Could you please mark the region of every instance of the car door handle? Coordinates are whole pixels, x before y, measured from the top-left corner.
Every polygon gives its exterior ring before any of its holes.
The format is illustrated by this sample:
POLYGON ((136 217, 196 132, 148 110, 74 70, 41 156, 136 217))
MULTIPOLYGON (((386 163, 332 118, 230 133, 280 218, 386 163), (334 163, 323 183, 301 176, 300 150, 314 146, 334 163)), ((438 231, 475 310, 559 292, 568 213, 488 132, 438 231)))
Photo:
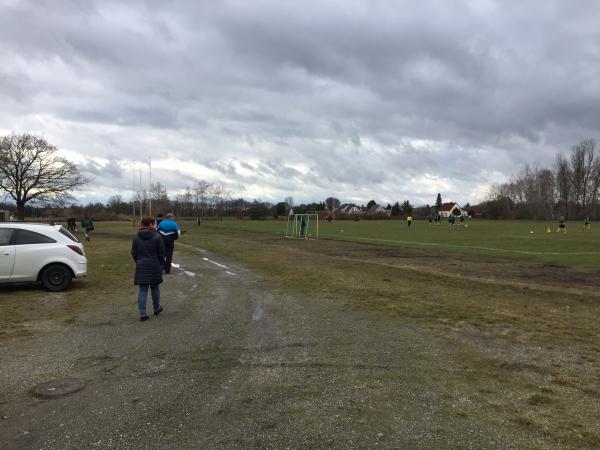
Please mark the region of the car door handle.
POLYGON ((8 252, 0 252, 0 255, 5 256, 7 256, 11 254, 8 252))

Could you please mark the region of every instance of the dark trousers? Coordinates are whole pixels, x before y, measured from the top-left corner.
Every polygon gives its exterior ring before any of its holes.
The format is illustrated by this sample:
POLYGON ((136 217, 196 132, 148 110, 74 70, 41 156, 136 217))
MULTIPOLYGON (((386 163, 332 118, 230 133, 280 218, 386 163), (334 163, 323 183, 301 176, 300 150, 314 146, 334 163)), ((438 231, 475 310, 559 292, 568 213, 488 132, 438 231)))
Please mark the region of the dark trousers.
POLYGON ((165 256, 164 269, 166 273, 170 273, 173 254, 174 248, 174 240, 168 239, 164 239, 165 249, 165 256))

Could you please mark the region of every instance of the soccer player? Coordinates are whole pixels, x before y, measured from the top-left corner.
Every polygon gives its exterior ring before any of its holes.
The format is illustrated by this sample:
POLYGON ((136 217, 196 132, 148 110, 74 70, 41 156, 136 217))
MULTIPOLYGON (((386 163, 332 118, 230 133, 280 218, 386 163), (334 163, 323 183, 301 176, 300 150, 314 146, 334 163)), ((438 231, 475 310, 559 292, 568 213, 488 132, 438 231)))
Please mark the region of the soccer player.
POLYGON ((586 231, 591 231, 591 217, 588 215, 586 215, 584 219, 584 226, 583 230, 586 231))
POLYGON ((412 223, 412 219, 413 220, 411 215, 408 215, 406 221, 407 219, 407 224, 409 229, 410 228, 412 223))
POLYGON ((566 228, 566 221, 564 217, 565 216, 561 216, 559 220, 559 225, 556 231, 558 233, 562 231, 565 235, 567 231, 566 228))

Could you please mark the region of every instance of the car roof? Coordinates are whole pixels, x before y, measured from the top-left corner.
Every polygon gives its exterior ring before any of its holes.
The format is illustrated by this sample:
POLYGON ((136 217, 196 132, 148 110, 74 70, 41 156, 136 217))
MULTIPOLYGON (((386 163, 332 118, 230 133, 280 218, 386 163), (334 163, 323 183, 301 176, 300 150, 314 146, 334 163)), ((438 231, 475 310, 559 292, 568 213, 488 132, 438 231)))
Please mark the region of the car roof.
MULTIPOLYGON (((0 226, 14 227, 18 228, 41 227, 52 227, 56 229, 57 225, 54 225, 45 223, 27 222, 22 222, 14 221, 12 222, 0 222, 0 226)), ((63 225, 58 225, 58 227, 60 227, 63 225)))
POLYGON ((58 231, 62 228, 62 225, 56 225, 39 223, 23 222, 0 222, 0 228, 13 228, 22 229, 41 232, 58 231))

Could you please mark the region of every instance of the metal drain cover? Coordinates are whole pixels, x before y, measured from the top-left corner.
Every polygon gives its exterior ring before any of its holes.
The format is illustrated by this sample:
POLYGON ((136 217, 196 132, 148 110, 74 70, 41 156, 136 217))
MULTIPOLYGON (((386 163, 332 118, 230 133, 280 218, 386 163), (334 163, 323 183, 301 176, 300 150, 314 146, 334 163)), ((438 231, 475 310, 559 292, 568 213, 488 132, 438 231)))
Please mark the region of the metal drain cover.
POLYGON ((43 397, 58 397, 70 394, 78 391, 84 388, 86 384, 82 381, 74 378, 64 378, 41 383, 34 387, 33 392, 35 395, 43 397))

